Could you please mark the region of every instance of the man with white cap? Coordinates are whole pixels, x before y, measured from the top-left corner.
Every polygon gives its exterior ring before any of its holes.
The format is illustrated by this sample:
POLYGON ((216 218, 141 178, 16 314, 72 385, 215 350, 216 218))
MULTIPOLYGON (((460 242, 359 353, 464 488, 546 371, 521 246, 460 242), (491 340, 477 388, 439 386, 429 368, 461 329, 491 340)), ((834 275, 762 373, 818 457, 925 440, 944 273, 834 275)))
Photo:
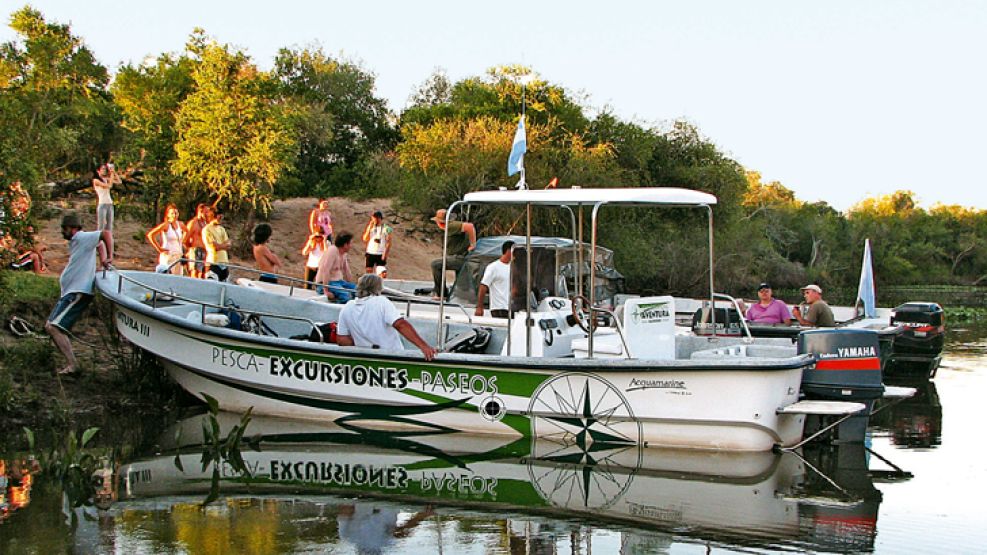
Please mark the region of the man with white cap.
POLYGON ((822 290, 818 285, 810 284, 801 289, 808 307, 804 316, 800 307, 794 307, 793 314, 800 324, 804 326, 825 327, 835 327, 836 325, 832 310, 826 302, 822 300, 822 290))

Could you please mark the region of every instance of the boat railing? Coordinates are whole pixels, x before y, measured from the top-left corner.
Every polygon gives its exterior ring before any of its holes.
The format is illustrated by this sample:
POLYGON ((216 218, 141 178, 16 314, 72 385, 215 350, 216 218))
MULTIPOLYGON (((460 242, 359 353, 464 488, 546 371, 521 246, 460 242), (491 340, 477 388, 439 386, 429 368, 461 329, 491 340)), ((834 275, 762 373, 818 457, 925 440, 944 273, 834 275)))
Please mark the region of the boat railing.
MULTIPOLYGON (((262 275, 269 275, 274 277, 280 281, 282 280, 286 281, 289 288, 288 297, 294 296, 295 290, 310 290, 318 287, 327 288, 331 290, 336 289, 341 290, 343 289, 321 284, 292 276, 270 272, 260 270, 256 268, 242 266, 236 264, 226 263, 221 265, 228 269, 234 269, 251 274, 255 274, 259 277, 262 275)), ((170 264, 166 269, 169 274, 171 270, 175 265, 182 264, 195 263, 196 261, 185 258, 180 258, 170 264)))
MULTIPOLYGON (((617 331, 623 347, 628 359, 634 358, 629 348, 620 319, 616 315, 614 311, 603 307, 594 307, 589 305, 589 300, 582 295, 578 295, 573 298, 573 305, 575 308, 575 302, 578 301, 587 306, 590 313, 590 325, 591 331, 596 329, 594 312, 601 313, 609 316, 611 320, 614 324, 617 331)), ((592 356, 592 351, 589 356, 592 356)))
MULTIPOLYGON (((746 319, 738 301, 733 297, 729 295, 721 293, 714 293, 714 297, 729 301, 737 312, 740 317, 740 322, 746 336, 743 340, 747 343, 752 343, 754 340, 746 319)), ((715 324, 712 330, 715 336, 715 324)))
MULTIPOLYGON (((324 285, 292 276, 264 271, 254 268, 228 263, 223 266, 229 269, 234 269, 259 276, 268 275, 287 282, 289 289, 288 296, 293 297, 296 289, 310 290, 308 286, 315 288, 320 287, 339 292, 352 292, 343 288, 328 285, 324 285)), ((410 305, 440 305, 439 301, 428 299, 422 299, 409 295, 384 294, 393 301, 406 303, 406 317, 410 317, 410 305)), ((446 306, 459 308, 464 314, 471 325, 473 320, 466 307, 462 304, 445 302, 446 306)), ((176 264, 195 262, 186 258, 181 258, 172 263, 167 267, 169 272, 176 264)))
POLYGON ((462 311, 468 322, 471 326, 473 323, 472 316, 465 305, 458 303, 452 303, 429 299, 422 299, 408 295, 404 295, 384 294, 385 297, 395 302, 405 302, 405 318, 411 318, 411 309, 412 305, 430 306, 438 306, 442 304, 447 307, 457 308, 462 311))
POLYGON ((149 301, 152 309, 156 309, 159 296, 173 300, 178 300, 199 306, 200 314, 200 323, 205 325, 206 308, 225 310, 233 309, 239 312, 264 318, 268 318, 302 322, 307 323, 318 336, 320 342, 324 342, 324 335, 316 322, 308 318, 297 316, 271 313, 231 306, 226 304, 226 287, 222 289, 220 304, 182 296, 171 291, 166 291, 150 285, 118 272, 117 273, 118 279, 117 292, 122 293, 123 282, 126 281, 151 292, 149 301))

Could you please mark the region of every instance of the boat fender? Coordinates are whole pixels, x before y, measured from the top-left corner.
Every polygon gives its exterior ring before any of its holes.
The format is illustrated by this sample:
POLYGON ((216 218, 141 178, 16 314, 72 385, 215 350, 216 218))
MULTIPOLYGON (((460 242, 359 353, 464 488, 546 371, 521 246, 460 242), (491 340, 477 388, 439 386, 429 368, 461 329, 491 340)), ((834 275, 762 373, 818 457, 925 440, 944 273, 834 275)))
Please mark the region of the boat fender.
POLYGON ((228 327, 230 322, 229 318, 226 314, 220 313, 211 313, 205 315, 204 319, 204 323, 209 326, 216 327, 228 327))

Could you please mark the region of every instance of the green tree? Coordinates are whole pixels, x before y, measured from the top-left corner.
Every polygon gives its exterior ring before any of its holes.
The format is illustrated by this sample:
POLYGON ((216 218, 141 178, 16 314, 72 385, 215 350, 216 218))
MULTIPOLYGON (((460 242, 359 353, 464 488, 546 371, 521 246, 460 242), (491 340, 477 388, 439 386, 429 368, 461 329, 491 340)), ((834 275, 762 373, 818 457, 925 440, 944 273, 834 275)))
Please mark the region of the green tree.
POLYGON ((711 193, 719 200, 713 210, 720 228, 732 224, 739 213, 744 194, 747 189, 747 181, 742 166, 721 153, 714 144, 701 135, 696 127, 684 121, 677 121, 669 131, 658 136, 648 166, 652 183, 659 186, 685 187, 711 193))
POLYGON ((595 144, 608 144, 612 146, 616 164, 624 171, 622 177, 625 186, 652 186, 651 175, 648 171, 648 164, 652 157, 658 138, 657 134, 636 124, 622 121, 606 109, 596 117, 590 124, 587 136, 588 140, 595 144))
MULTIPOLYGON (((40 12, 30 7, 25 7, 11 14, 10 26, 18 36, 18 40, 0 44, 0 122, 4 128, 3 149, 4 166, 13 173, 9 178, 22 179, 35 176, 41 179, 58 179, 87 172, 106 159, 116 140, 116 114, 106 89, 108 78, 107 69, 97 62, 82 40, 72 34, 69 26, 47 22, 40 12)), ((35 182, 24 182, 32 190, 35 182)))
MULTIPOLYGON (((506 162, 517 123, 486 116, 480 116, 470 119, 445 119, 426 125, 410 124, 404 128, 404 139, 396 148, 401 168, 410 173, 404 197, 405 202, 420 209, 424 213, 438 206, 445 206, 470 191, 514 186, 517 178, 506 176, 506 162)), ((547 125, 534 124, 527 126, 528 155, 524 158, 528 184, 547 184, 552 177, 559 176, 563 182, 576 184, 615 185, 610 177, 618 174, 609 145, 589 145, 580 135, 570 134, 564 142, 553 138, 547 125)), ((484 220, 485 231, 504 230, 510 225, 500 216, 487 216, 484 220)))
POLYGON ((298 132, 299 156, 291 176, 299 185, 298 192, 323 195, 350 191, 365 184, 366 176, 361 174, 362 162, 373 153, 394 148, 399 135, 390 122, 391 116, 383 99, 375 95, 375 76, 354 63, 329 57, 320 49, 281 49, 275 60, 274 75, 281 85, 282 95, 294 106, 292 124, 298 132))
POLYGON ((111 88, 114 100, 123 115, 122 127, 126 130, 125 149, 131 158, 141 158, 145 185, 143 192, 146 199, 150 201, 156 214, 160 203, 168 198, 178 185, 177 179, 170 169, 176 158, 175 145, 178 137, 175 122, 179 107, 194 88, 193 74, 196 63, 191 57, 162 54, 154 62, 137 65, 125 65, 118 72, 111 88))
POLYGON ((269 76, 257 70, 247 55, 212 41, 202 46, 200 60, 192 73, 195 89, 181 104, 176 120, 177 140, 175 147, 176 157, 171 166, 173 172, 198 190, 234 207, 249 206, 266 212, 269 208, 274 186, 285 170, 289 168, 296 154, 296 141, 283 109, 271 97, 273 86, 269 76))
POLYGON ((439 73, 434 74, 412 97, 413 104, 401 114, 400 123, 402 127, 412 124, 427 125, 442 119, 472 119, 478 117, 490 117, 500 120, 516 123, 524 105, 528 125, 547 125, 552 136, 563 139, 571 133, 583 134, 590 123, 581 107, 563 87, 545 82, 528 66, 495 66, 488 70, 485 76, 471 77, 453 84, 447 96, 445 92, 447 80, 439 73))

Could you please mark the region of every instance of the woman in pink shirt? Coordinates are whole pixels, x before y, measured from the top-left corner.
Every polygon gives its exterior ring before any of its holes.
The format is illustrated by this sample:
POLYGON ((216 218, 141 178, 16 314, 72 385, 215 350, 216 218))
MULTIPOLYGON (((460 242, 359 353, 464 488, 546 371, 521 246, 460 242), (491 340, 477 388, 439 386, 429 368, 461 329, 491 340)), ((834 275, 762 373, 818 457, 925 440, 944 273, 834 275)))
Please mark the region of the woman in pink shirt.
POLYGON ((786 303, 777 299, 773 299, 771 286, 767 283, 761 283, 758 288, 758 295, 759 301, 753 305, 747 310, 746 319, 750 322, 762 324, 782 324, 789 325, 792 319, 792 315, 786 303))

